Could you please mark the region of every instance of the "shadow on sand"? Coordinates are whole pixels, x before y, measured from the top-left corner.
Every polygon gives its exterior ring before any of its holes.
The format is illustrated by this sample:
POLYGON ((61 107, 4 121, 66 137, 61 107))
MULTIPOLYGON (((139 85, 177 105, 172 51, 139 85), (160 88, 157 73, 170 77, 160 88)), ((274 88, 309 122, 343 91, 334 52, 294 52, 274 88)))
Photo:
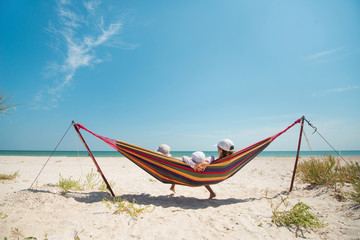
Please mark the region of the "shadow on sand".
MULTIPOLYGON (((160 206, 165 208, 172 207, 178 207, 184 209, 204 209, 210 207, 214 207, 214 208, 225 205, 229 205, 241 203, 244 203, 266 199, 266 197, 254 198, 238 199, 234 198, 222 199, 200 199, 192 197, 177 196, 171 195, 163 195, 153 196, 149 194, 124 194, 120 196, 112 197, 108 192, 94 191, 90 192, 70 191, 65 194, 60 193, 49 190, 39 189, 27 189, 27 191, 34 193, 45 193, 58 195, 67 198, 72 198, 77 201, 83 203, 87 203, 89 204, 103 201, 103 199, 125 199, 132 202, 134 198, 137 204, 145 205, 149 205, 160 206)), ((286 194, 286 192, 281 192, 271 198, 275 198, 281 195, 286 194)))
MULTIPOLYGON (((266 198, 265 196, 260 198, 253 198, 239 199, 235 198, 221 199, 200 199, 192 197, 176 196, 172 195, 166 195, 152 196, 149 194, 126 194, 119 196, 123 199, 131 201, 135 198, 136 203, 144 205, 149 205, 151 204, 156 206, 160 206, 165 208, 170 207, 179 207, 183 209, 204 209, 210 207, 217 207, 225 205, 229 205, 241 203, 245 203, 249 202, 258 201, 266 198)), ((281 195, 286 194, 286 192, 282 192, 271 198, 275 198, 281 195)))
POLYGON ((65 195, 65 193, 50 191, 52 190, 38 189, 27 189, 22 191, 28 191, 34 193, 43 193, 52 194, 60 196, 67 198, 72 198, 77 201, 79 202, 86 203, 90 203, 101 202, 104 198, 111 199, 112 197, 108 192, 96 191, 88 192, 72 191, 68 191, 65 195))

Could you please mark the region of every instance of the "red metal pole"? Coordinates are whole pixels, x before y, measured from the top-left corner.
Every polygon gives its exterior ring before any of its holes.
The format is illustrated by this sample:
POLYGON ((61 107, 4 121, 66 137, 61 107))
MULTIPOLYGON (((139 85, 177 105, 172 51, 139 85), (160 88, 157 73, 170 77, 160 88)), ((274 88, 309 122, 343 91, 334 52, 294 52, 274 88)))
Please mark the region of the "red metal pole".
POLYGON ((73 125, 75 129, 83 143, 88 152, 94 163, 96 167, 98 172, 99 172, 103 179, 108 189, 113 197, 115 197, 115 196, 114 192, 113 192, 111 187, 104 175, 93 155, 84 139, 74 121, 73 120, 73 125))
POLYGON ((301 119, 301 126, 299 139, 297 152, 296 159, 293 172, 291 183, 290 189, 289 191, 291 192, 293 188, 293 185, 295 177, 298 161, 299 155, 301 144, 302 134, 303 130, 304 120, 305 117, 303 116, 301 119))

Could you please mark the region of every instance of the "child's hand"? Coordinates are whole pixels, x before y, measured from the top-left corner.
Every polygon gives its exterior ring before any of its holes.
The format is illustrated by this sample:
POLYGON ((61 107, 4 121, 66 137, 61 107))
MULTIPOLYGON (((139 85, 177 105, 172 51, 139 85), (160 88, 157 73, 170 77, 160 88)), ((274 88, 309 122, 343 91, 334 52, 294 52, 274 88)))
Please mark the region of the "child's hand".
POLYGON ((209 164, 209 163, 205 161, 206 162, 200 163, 196 163, 194 167, 195 170, 198 171, 204 171, 209 164))

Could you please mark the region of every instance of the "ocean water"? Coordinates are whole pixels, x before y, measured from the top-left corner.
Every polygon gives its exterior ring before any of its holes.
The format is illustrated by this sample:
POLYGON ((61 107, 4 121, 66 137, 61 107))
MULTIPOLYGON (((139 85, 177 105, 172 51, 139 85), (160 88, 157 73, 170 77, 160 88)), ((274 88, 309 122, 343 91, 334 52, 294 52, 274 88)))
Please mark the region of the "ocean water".
MULTIPOLYGON (((0 156, 51 156, 52 151, 41 151, 9 150, 0 150, 0 156)), ((259 156, 262 157, 296 157, 296 151, 262 151, 259 156)), ((88 153, 85 151, 54 151, 53 156, 78 157, 87 157, 88 153)), ((338 156, 337 152, 331 151, 300 151, 300 156, 324 156, 327 154, 338 156)), ((93 151, 93 155, 96 157, 121 157, 122 155, 114 150, 115 151, 93 151)), ((183 156, 191 156, 193 151, 172 151, 171 153, 173 157, 179 158, 183 156)), ((355 150, 351 151, 347 150, 345 151, 339 151, 341 156, 360 156, 360 150, 355 150)), ((217 151, 204 151, 206 156, 216 156, 218 155, 217 151)))

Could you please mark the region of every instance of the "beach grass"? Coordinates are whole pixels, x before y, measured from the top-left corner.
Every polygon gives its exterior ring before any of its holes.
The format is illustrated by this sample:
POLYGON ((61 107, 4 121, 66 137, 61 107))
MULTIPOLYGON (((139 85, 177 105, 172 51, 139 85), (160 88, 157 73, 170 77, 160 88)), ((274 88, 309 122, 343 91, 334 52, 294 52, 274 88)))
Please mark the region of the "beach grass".
POLYGON ((336 183, 340 181, 338 173, 339 164, 334 157, 329 155, 327 157, 319 159, 315 158, 311 158, 310 160, 299 163, 297 170, 299 174, 301 182, 308 183, 312 185, 325 185, 329 187, 334 187, 336 183))
MULTIPOLYGON (((76 190, 74 191, 81 190, 91 190, 96 189, 102 191, 107 191, 107 187, 103 180, 91 169, 91 172, 87 174, 84 181, 80 178, 76 180, 71 179, 71 177, 67 178, 69 179, 63 178, 61 174, 59 174, 59 180, 57 185, 63 189, 63 193, 65 194, 70 190, 76 190)), ((111 181, 108 181, 111 187, 114 187, 115 183, 116 182, 109 180, 111 181)))
POLYGON ((302 202, 299 202, 293 206, 290 210, 280 211, 275 211, 272 217, 272 221, 278 226, 290 226, 295 225, 299 227, 314 229, 321 227, 324 225, 314 214, 309 211, 310 210, 310 206, 302 202))
POLYGON ((151 208, 150 210, 150 206, 140 207, 142 206, 137 206, 134 198, 132 202, 131 202, 127 200, 120 197, 118 197, 114 199, 106 199, 108 198, 103 199, 103 201, 110 210, 113 210, 113 207, 115 207, 115 212, 114 210, 113 214, 127 213, 133 218, 131 219, 136 219, 137 217, 143 213, 148 213, 154 211, 155 207, 151 208))
POLYGON ((19 176, 19 172, 18 174, 19 171, 17 171, 12 174, 0 174, 0 180, 12 180, 19 176))
POLYGON ((0 219, 3 219, 8 217, 8 215, 3 213, 4 212, 0 212, 0 219))
MULTIPOLYGON (((24 237, 23 236, 18 229, 13 229, 12 233, 14 237, 15 235, 16 237, 16 239, 20 239, 20 237, 24 237)), ((27 237, 23 238, 23 240, 37 240, 37 238, 35 237, 27 237)), ((46 233, 43 240, 48 240, 47 235, 46 233)), ((8 240, 7 237, 4 237, 4 240, 8 240)))
POLYGON ((336 196, 342 199, 347 197, 355 202, 360 203, 360 164, 357 162, 351 162, 346 164, 341 165, 339 160, 335 160, 334 156, 328 155, 321 158, 312 158, 309 160, 299 163, 297 170, 299 176, 301 181, 305 183, 316 186, 325 186, 334 189, 336 196), (341 192, 342 187, 346 184, 351 184, 354 189, 350 192, 345 193, 341 192))
POLYGON ((268 197, 268 193, 266 191, 266 198, 270 204, 272 212, 272 222, 277 226, 284 226, 291 227, 295 226, 298 228, 303 228, 308 229, 315 230, 324 226, 324 223, 321 221, 310 211, 311 207, 306 204, 302 202, 296 203, 291 209, 287 210, 280 211, 280 208, 284 208, 286 209, 289 205, 287 201, 288 197, 281 197, 281 201, 277 204, 274 204, 272 200, 268 197))
MULTIPOLYGON (((108 190, 106 183, 104 181, 100 180, 100 182, 97 186, 97 189, 104 192, 108 190)), ((115 182, 111 180, 108 180, 108 182, 111 188, 113 188, 115 186, 115 182)))
POLYGON ((346 193, 346 194, 348 197, 350 199, 359 204, 360 204, 360 181, 359 179, 352 181, 353 191, 349 192, 346 193))
POLYGON ((93 189, 98 185, 99 179, 99 175, 95 174, 92 168, 91 171, 91 172, 87 174, 85 179, 84 186, 85 188, 89 189, 93 189))
POLYGON ((75 180, 71 179, 71 177, 68 178, 70 179, 66 179, 61 176, 61 174, 59 174, 59 179, 58 186, 62 188, 64 191, 62 192, 66 194, 69 190, 83 190, 82 184, 81 183, 81 179, 75 180))
POLYGON ((80 236, 79 238, 78 233, 76 230, 73 234, 74 238, 74 240, 80 240, 80 236))

